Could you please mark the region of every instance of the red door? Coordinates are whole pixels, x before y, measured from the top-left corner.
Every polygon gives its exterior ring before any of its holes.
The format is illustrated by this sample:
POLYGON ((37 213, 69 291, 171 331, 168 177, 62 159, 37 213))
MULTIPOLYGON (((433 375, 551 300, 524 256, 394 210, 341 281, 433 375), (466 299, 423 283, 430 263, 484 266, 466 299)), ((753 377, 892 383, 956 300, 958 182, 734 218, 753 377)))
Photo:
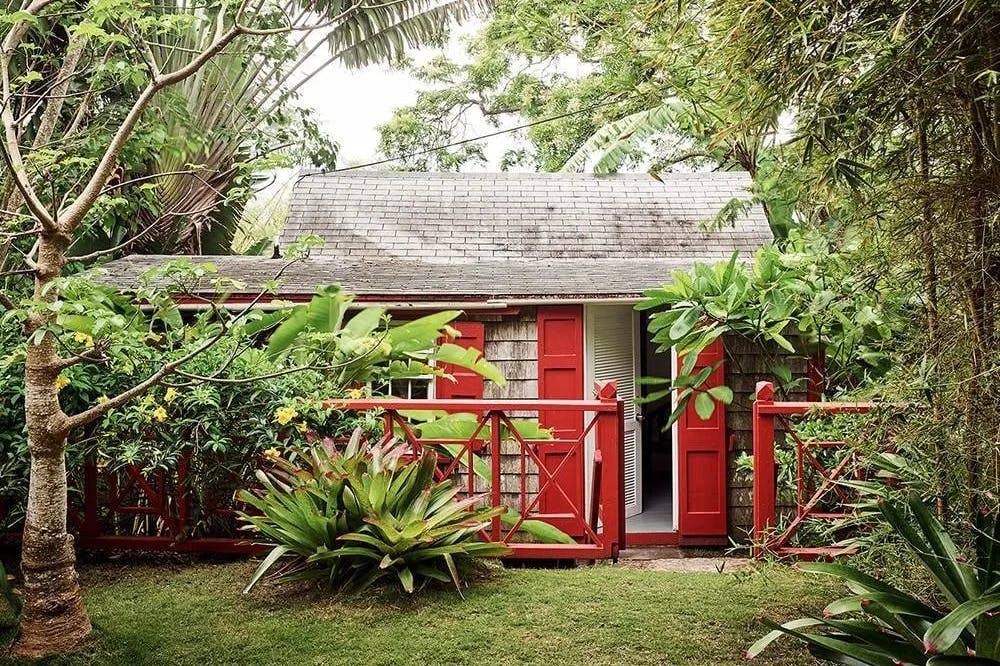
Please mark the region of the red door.
MULTIPOLYGON (((718 404, 709 420, 702 420, 695 411, 692 399, 678 422, 678 460, 679 532, 682 540, 695 541, 704 538, 726 537, 727 532, 727 459, 725 405, 718 404)), ((720 339, 703 351, 695 365, 695 371, 710 366, 716 366, 703 388, 707 388, 724 384, 724 349, 720 339)))
MULTIPOLYGON (((551 411, 538 414, 542 425, 553 430, 553 442, 538 444, 538 455, 546 469, 555 475, 554 484, 540 495, 539 510, 547 521, 574 536, 582 536, 583 530, 573 512, 585 515, 584 470, 583 446, 574 441, 581 436, 583 429, 583 413, 551 411), (563 493, 554 487, 557 483, 563 493)), ((538 337, 538 395, 540 399, 584 399, 583 309, 580 305, 539 306, 537 315, 538 337)), ((539 488, 546 482, 546 476, 539 476, 539 488)))
MULTIPOLYGON (((484 381, 483 377, 470 370, 447 364, 441 364, 442 369, 454 377, 454 381, 443 377, 438 377, 435 382, 435 396, 439 399, 482 399, 484 392, 484 381)), ((459 331, 459 336, 450 342, 467 349, 474 348, 483 353, 485 340, 485 327, 482 322, 466 321, 452 322, 452 327, 459 331)))

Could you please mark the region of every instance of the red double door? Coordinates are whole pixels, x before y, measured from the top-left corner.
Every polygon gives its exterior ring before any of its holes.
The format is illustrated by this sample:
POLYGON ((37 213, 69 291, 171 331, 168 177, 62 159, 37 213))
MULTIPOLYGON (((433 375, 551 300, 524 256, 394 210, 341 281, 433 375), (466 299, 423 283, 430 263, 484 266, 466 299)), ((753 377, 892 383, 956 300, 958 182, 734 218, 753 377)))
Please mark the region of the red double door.
MULTIPOLYGON (((681 538, 694 541, 722 537, 727 534, 727 458, 725 409, 720 404, 709 419, 703 421, 695 412, 693 399, 677 424, 678 531, 681 538)), ((538 307, 538 398, 543 399, 577 399, 592 398, 584 383, 584 326, 583 307, 578 305, 538 307)), ((564 492, 552 489, 542 494, 539 508, 548 520, 560 526, 571 525, 573 521, 568 518, 574 505, 582 511, 585 495, 585 470, 581 447, 558 441, 578 439, 584 427, 583 416, 577 412, 550 412, 539 415, 542 425, 553 429, 556 442, 539 446, 539 455, 548 470, 559 470, 554 480, 564 492)), ((695 365, 696 369, 716 366, 704 388, 724 384, 724 351, 720 340, 703 351, 695 365)))

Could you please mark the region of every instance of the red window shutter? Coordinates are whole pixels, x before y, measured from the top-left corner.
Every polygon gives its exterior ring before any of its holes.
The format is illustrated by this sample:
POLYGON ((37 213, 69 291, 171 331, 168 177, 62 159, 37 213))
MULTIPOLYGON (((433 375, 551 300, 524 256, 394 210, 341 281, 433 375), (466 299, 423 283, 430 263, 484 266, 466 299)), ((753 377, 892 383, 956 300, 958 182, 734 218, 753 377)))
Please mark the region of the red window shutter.
MULTIPOLYGON (((583 399, 584 390, 583 310, 581 305, 563 306, 540 306, 537 313, 538 347, 538 395, 540 399, 583 399)), ((538 444, 538 454, 545 468, 553 472, 560 470, 554 481, 565 492, 566 498, 554 486, 542 492, 539 502, 540 517, 575 536, 581 536, 577 521, 569 517, 573 507, 582 514, 584 507, 584 462, 581 448, 572 443, 561 443, 553 441, 538 444), (573 458, 559 468, 567 456, 573 458)), ((538 414, 541 425, 553 429, 554 440, 574 440, 583 433, 583 413, 550 411, 538 414)), ((546 481, 539 478, 539 485, 546 481)))
MULTIPOLYGON (((540 399, 583 399, 583 315, 581 306, 570 305, 566 306, 543 306, 538 308, 537 316, 538 336, 538 395, 540 399)), ((582 430, 583 424, 582 414, 571 412, 546 412, 541 415, 542 425, 556 430, 555 435, 562 438, 578 436, 582 430)))
MULTIPOLYGON (((454 377, 454 381, 448 378, 438 377, 435 382, 435 397, 441 399, 482 399, 484 394, 484 378, 471 370, 443 363, 440 367, 446 372, 454 377)), ((459 336, 450 342, 467 349, 472 348, 477 349, 482 354, 485 344, 485 327, 482 322, 468 321, 452 322, 452 327, 459 331, 459 336)))
MULTIPOLYGON (((726 406, 718 404, 709 420, 702 420, 696 412, 693 398, 678 421, 677 433, 678 437, 679 521, 678 529, 681 537, 724 537, 727 533, 727 485, 726 406)), ((699 355, 694 371, 718 364, 702 388, 724 385, 724 350, 721 340, 716 340, 699 355)))

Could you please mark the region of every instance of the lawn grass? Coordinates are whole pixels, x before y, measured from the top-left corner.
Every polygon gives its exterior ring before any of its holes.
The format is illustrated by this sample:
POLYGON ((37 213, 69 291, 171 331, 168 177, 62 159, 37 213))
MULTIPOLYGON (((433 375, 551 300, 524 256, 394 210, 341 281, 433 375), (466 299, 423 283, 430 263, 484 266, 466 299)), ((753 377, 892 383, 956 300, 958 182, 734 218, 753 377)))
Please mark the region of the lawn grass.
MULTIPOLYGON (((239 592, 253 568, 248 562, 180 567, 107 566, 84 570, 88 604, 96 632, 86 652, 48 664, 91 665, 340 664, 584 664, 588 666, 660 664, 720 665, 745 663, 742 651, 765 631, 761 617, 786 619, 802 613, 816 613, 834 592, 829 582, 786 569, 769 568, 747 574, 671 573, 602 566, 562 570, 506 569, 466 591, 464 599, 442 589, 414 599, 387 592, 360 597, 333 599, 272 588, 245 597, 239 592)), ((784 642, 757 660, 766 664, 813 664, 799 647, 784 642)))

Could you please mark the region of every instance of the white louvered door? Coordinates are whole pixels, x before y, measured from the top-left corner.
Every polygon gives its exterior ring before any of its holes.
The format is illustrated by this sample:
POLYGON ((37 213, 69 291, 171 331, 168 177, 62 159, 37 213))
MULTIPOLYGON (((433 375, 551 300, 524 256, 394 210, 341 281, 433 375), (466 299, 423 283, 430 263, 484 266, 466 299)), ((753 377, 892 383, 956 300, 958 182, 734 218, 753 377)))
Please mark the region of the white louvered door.
POLYGON ((618 397, 625 402, 624 444, 625 508, 626 518, 642 512, 641 434, 638 418, 638 407, 635 402, 639 369, 637 349, 638 315, 629 305, 591 305, 586 308, 586 329, 588 372, 589 382, 614 380, 617 384, 618 397))

